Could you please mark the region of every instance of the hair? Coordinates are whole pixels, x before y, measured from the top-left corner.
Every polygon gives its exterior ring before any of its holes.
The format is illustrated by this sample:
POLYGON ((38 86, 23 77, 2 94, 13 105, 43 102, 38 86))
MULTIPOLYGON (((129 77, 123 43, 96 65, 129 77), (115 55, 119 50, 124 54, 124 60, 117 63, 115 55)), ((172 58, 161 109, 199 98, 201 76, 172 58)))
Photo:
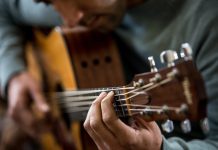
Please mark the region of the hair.
POLYGON ((43 2, 47 4, 50 4, 51 2, 51 0, 34 0, 37 2, 43 2))

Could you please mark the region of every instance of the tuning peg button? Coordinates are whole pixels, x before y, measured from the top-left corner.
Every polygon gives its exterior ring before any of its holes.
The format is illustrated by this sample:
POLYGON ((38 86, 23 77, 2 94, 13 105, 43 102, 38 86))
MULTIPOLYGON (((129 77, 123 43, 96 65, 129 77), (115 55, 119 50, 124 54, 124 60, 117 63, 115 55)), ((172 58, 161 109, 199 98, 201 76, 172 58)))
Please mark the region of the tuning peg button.
POLYGON ((174 61, 178 59, 178 56, 176 52, 172 50, 165 50, 167 51, 163 51, 160 56, 160 59, 162 63, 167 63, 167 66, 170 67, 174 66, 175 65, 174 61))
POLYGON ((162 122, 161 126, 163 130, 164 131, 168 133, 170 133, 174 130, 174 126, 173 121, 172 121, 168 119, 169 120, 166 120, 163 124, 162 122))
POLYGON ((151 57, 148 57, 149 64, 151 69, 151 72, 157 72, 158 70, 156 67, 155 61, 153 57, 154 56, 149 56, 151 57))
POLYGON ((189 43, 185 43, 181 45, 181 53, 180 54, 182 58, 188 59, 192 59, 192 53, 193 51, 189 43))
POLYGON ((191 132, 191 124, 190 120, 186 119, 180 123, 182 124, 180 125, 182 130, 184 133, 188 133, 191 132))

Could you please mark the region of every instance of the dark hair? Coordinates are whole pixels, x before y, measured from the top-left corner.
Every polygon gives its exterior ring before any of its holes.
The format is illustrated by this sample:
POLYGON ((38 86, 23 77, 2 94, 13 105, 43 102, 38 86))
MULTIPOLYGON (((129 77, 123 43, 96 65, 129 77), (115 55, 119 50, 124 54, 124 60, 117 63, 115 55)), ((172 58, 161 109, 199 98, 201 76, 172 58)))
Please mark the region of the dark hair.
POLYGON ((51 0, 34 0, 37 2, 43 2, 47 4, 50 4, 51 2, 51 0))

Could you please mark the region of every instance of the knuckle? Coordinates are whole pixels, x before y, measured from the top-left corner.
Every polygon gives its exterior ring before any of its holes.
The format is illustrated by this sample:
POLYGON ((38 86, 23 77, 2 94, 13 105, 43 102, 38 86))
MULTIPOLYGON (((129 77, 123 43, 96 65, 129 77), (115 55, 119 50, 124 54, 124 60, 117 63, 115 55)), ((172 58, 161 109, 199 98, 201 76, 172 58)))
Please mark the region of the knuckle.
POLYGON ((113 119, 110 115, 106 114, 105 114, 103 116, 103 122, 105 122, 107 124, 111 123, 113 120, 113 119))
POLYGON ((83 125, 84 129, 86 130, 90 130, 90 125, 88 121, 85 121, 83 125))
POLYGON ((99 128, 99 124, 97 120, 95 119, 91 119, 90 122, 90 127, 94 130, 100 129, 99 128))
POLYGON ((99 102, 96 100, 92 102, 92 106, 96 106, 99 105, 99 102))

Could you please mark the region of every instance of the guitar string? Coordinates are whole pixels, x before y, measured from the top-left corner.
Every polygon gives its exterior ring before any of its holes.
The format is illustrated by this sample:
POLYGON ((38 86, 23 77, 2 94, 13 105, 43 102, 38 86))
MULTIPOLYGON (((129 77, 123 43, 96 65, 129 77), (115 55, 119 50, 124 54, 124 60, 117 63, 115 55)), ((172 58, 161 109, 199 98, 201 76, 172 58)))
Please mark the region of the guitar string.
MULTIPOLYGON (((58 99, 63 100, 68 101, 68 100, 72 102, 83 100, 85 101, 86 100, 90 100, 90 99, 92 100, 97 98, 99 96, 81 96, 77 97, 69 96, 71 98, 65 97, 63 97, 63 96, 58 99)), ((116 94, 113 96, 125 96, 129 94, 131 94, 139 90, 143 90, 141 89, 146 88, 153 85, 153 83, 148 83, 150 84, 147 84, 139 88, 129 91, 125 93, 120 94, 116 94)), ((106 92, 106 90, 102 90, 98 91, 99 90, 94 90, 98 92, 92 92, 92 94, 96 93, 96 94, 103 91, 104 92, 106 92)), ((119 91, 116 89, 111 89, 114 91, 119 91)), ((107 92, 111 91, 112 90, 108 89, 107 92)), ((84 91, 78 91, 82 93, 84 91)), ((63 103, 63 101, 61 102, 60 100, 60 103, 63 103)), ((86 92, 85 90, 84 94, 86 92)), ((127 89, 129 88, 124 88, 127 89)), ((75 94, 78 95, 80 94, 75 94)), ((74 92, 73 90, 72 92, 74 92)), ((75 92, 77 92, 76 90, 75 92)), ((88 90, 87 92, 89 92, 88 90)), ((143 94, 145 94, 144 92, 143 94)))
MULTIPOLYGON (((141 115, 145 115, 147 113, 149 115, 151 115, 151 113, 158 113, 160 116, 160 114, 165 112, 166 111, 162 109, 164 108, 160 106, 153 106, 156 108, 152 108, 149 106, 150 107, 145 106, 145 109, 126 109, 125 111, 128 112, 128 110, 132 111, 130 112, 132 113, 121 114, 117 114, 119 118, 120 117, 132 116, 140 114, 141 115)), ((87 111, 89 108, 90 107, 82 107, 80 108, 81 107, 77 108, 79 110, 74 109, 70 110, 72 109, 67 109, 67 113, 69 113, 69 114, 83 111, 87 111)), ((180 108, 178 107, 169 107, 167 110, 167 112, 172 111, 178 112, 176 111, 180 108)), ((121 112, 121 110, 115 110, 115 112, 121 112)), ((167 116, 167 113, 166 114, 167 116)))
MULTIPOLYGON (((66 98, 59 99, 59 102, 63 104, 67 104, 69 105, 71 103, 75 103, 73 104, 80 103, 80 99, 86 100, 88 103, 89 105, 92 101, 93 103, 94 98, 96 98, 99 96, 91 97, 92 98, 91 100, 90 99, 90 96, 89 95, 87 99, 86 97, 87 96, 82 96, 78 97, 80 98, 78 101, 77 97, 73 97, 69 98, 66 100, 66 98), (88 101, 87 101, 89 99, 90 101, 88 101)), ((159 83, 157 83, 152 86, 149 85, 151 84, 148 84, 139 88, 133 90, 126 93, 130 93, 129 94, 134 91, 135 92, 137 90, 141 90, 145 88, 148 88, 146 89, 145 90, 143 94, 147 94, 145 92, 146 92, 155 88, 166 83, 171 81, 172 79, 173 78, 168 78, 164 80, 159 83)), ((129 97, 130 98, 115 100, 119 102, 120 101, 125 101, 133 98, 143 93, 137 93, 133 95, 129 97)), ((85 103, 82 103, 83 106, 85 103)), ((124 95, 126 94, 125 92, 124 95)), ((117 96, 116 94, 115 96, 117 96)))
MULTIPOLYGON (((135 107, 133 108, 129 109, 125 109, 125 111, 131 110, 132 111, 141 111, 139 112, 143 111, 156 110, 164 110, 163 106, 156 106, 142 105, 128 104, 125 104, 121 105, 117 105, 120 106, 126 106, 135 107), (138 109, 139 108, 134 108, 137 107, 141 107, 138 109)), ((167 107, 167 111, 175 111, 179 109, 179 107, 167 107)), ((88 110, 90 107, 75 107, 75 109, 76 111, 73 112, 80 111, 85 111, 83 110, 76 110, 76 109, 80 109, 80 108, 88 110)), ((71 109, 71 107, 66 108, 69 109, 71 109)), ((118 111, 122 111, 120 110, 115 110, 118 111)), ((74 108, 73 109, 74 111, 74 108)))
MULTIPOLYGON (((118 105, 118 107, 129 106, 134 108, 127 109, 124 111, 131 110, 136 111, 140 111, 152 109, 160 109, 162 110, 166 109, 162 106, 156 106, 142 105, 128 104, 124 104, 122 105, 118 105), (139 107, 139 109, 135 108, 138 107, 139 107)), ((178 107, 168 107, 166 108, 167 112, 169 110, 176 110, 180 108, 178 107)), ((91 107, 83 107, 85 106, 81 107, 77 107, 77 106, 72 109, 76 108, 75 109, 79 108, 77 109, 84 108, 82 109, 86 108, 87 110, 91 107)), ((67 107, 68 110, 68 108, 71 109, 71 107, 67 107)), ((120 111, 122 110, 118 110, 116 111, 120 111)), ((91 106, 90 104, 89 106, 91 106)), ((80 111, 79 109, 78 111, 80 111)))
POLYGON ((58 98, 61 97, 71 97, 83 95, 92 94, 103 92, 115 91, 120 90, 131 90, 136 88, 134 87, 120 87, 122 88, 118 87, 109 87, 111 88, 104 89, 100 89, 86 90, 74 91, 70 91, 56 92, 58 98))
MULTIPOLYGON (((140 114, 143 112, 145 113, 149 111, 148 110, 155 112, 160 113, 161 106, 153 106, 143 105, 127 104, 121 104, 123 105, 119 105, 119 107, 123 107, 128 105, 134 107, 142 107, 140 108, 144 107, 144 109, 129 109, 129 112, 128 109, 124 111, 124 112, 123 114, 123 110, 115 110, 116 112, 120 112, 122 111, 122 114, 117 114, 118 117, 122 117, 135 115, 140 114), (130 115, 129 113, 130 110, 130 115), (136 111, 138 112, 135 112, 136 111)), ((70 113, 74 113, 84 111, 88 111, 93 101, 90 101, 88 105, 89 105, 89 107, 79 107, 82 106, 81 104, 76 107, 75 106, 73 107, 69 107, 69 103, 68 105, 65 105, 65 109, 67 109, 67 112, 70 113)), ((159 85, 160 85, 164 84, 172 80, 171 78, 169 79, 167 79, 159 83, 146 89, 145 90, 147 91, 153 89, 151 88, 155 88, 159 85)), ((170 107, 167 108, 168 112, 170 110, 176 110, 176 108, 170 107)), ((86 105, 88 104, 82 103, 85 105, 86 105)))

